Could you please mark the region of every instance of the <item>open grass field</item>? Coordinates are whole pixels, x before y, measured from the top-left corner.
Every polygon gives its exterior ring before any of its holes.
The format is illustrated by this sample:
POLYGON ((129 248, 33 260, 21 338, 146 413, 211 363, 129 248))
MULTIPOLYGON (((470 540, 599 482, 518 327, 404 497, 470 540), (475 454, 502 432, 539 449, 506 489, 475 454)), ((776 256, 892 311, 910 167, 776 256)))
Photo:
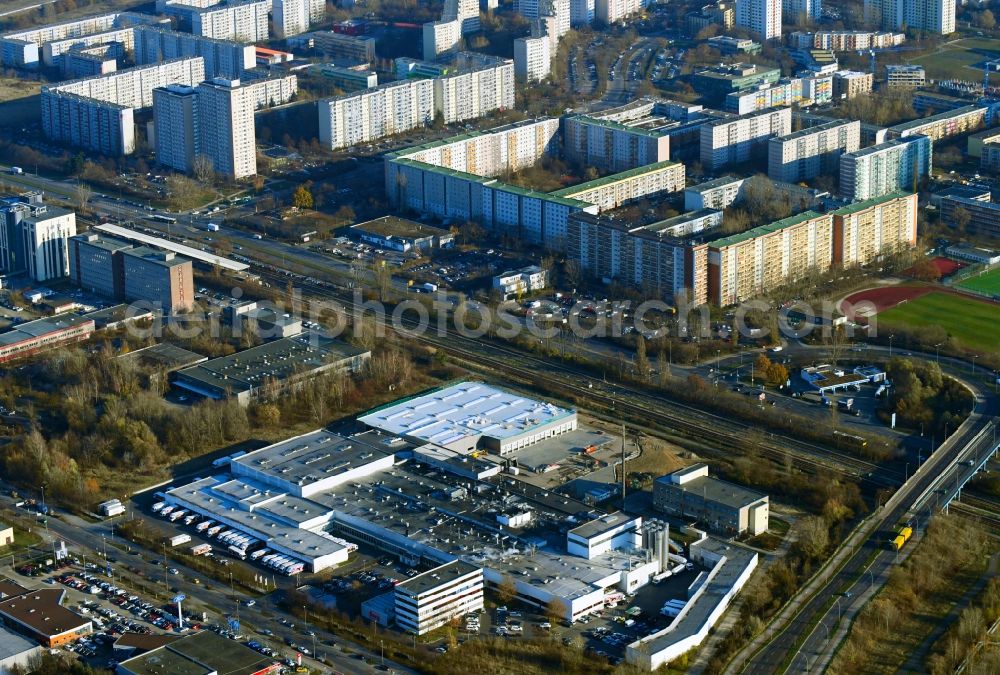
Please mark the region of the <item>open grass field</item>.
POLYGON ((1000 268, 996 268, 987 272, 969 278, 958 283, 957 286, 979 292, 996 296, 1000 296, 1000 268))
POLYGON ((928 79, 948 79, 952 78, 979 81, 982 77, 982 65, 987 61, 1000 58, 1000 40, 985 38, 967 38, 945 44, 938 50, 933 53, 913 58, 908 62, 924 66, 928 79))
POLYGON ((968 349, 994 353, 1000 351, 995 329, 1000 323, 1000 306, 990 302, 966 298, 953 293, 931 292, 898 305, 878 314, 878 328, 882 333, 895 324, 901 327, 917 327, 939 325, 968 349))

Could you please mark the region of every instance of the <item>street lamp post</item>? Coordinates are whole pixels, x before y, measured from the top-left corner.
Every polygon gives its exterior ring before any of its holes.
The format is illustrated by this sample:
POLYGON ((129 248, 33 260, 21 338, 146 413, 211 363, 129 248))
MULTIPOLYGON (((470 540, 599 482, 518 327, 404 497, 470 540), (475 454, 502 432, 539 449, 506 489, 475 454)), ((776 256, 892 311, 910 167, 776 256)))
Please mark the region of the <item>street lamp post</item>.
POLYGON ((894 334, 890 334, 888 338, 889 346, 889 353, 888 355, 890 360, 892 357, 892 343, 894 338, 894 334))
POLYGON ((979 357, 979 355, 973 355, 972 357, 971 355, 972 361, 972 374, 975 374, 976 361, 979 357))
POLYGON ((940 361, 939 358, 939 350, 942 343, 938 343, 935 345, 936 355, 936 362, 939 366, 940 361))

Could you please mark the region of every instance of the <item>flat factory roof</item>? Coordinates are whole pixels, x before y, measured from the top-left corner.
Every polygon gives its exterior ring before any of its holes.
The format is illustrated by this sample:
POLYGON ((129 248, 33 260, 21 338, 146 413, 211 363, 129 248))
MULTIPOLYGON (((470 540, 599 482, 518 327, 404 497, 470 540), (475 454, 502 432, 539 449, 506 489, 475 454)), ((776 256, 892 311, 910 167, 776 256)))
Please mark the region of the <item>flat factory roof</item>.
POLYGON ((228 675, 252 675, 268 668, 274 660, 236 641, 230 640, 210 631, 200 631, 121 663, 120 667, 127 672, 139 675, 212 675, 219 672, 228 675))
POLYGON ((0 625, 0 663, 3 663, 6 659, 17 656, 25 652, 41 648, 38 644, 0 625))
POLYGON ((350 437, 341 436, 325 429, 321 429, 306 434, 282 441, 240 457, 230 462, 238 473, 240 467, 273 475, 283 481, 294 484, 311 483, 321 479, 347 472, 411 446, 398 437, 370 434, 362 434, 350 437))
POLYGON ((179 254, 200 262, 227 270, 241 272, 249 269, 249 265, 167 240, 159 237, 152 236, 126 228, 109 224, 96 225, 93 229, 122 238, 162 249, 173 251, 179 254))
POLYGON ((77 327, 88 323, 93 324, 92 320, 86 317, 71 313, 65 313, 57 317, 43 318, 21 324, 12 330, 0 334, 0 346, 12 345, 32 339, 77 327))
POLYGON ((362 231, 380 236, 404 239, 414 239, 432 236, 441 236, 450 234, 447 230, 430 226, 411 220, 394 216, 384 216, 373 220, 351 226, 352 230, 362 231))
POLYGON ((712 477, 704 477, 694 478, 683 484, 675 484, 670 481, 670 474, 656 478, 656 483, 662 483, 675 490, 696 494, 708 500, 736 509, 742 508, 767 497, 767 495, 712 477))
POLYGON ((210 360, 195 366, 179 371, 177 385, 192 389, 197 389, 201 394, 214 396, 223 391, 238 393, 262 386, 268 381, 281 381, 299 373, 306 373, 332 364, 339 360, 352 358, 367 352, 339 341, 319 337, 314 333, 307 333, 299 336, 275 340, 231 355, 210 360))
POLYGON ((618 511, 601 517, 579 526, 568 532, 583 539, 590 539, 612 530, 636 519, 637 518, 618 511))
POLYGON ((572 415, 576 412, 553 404, 532 399, 479 382, 461 382, 376 409, 358 418, 363 423, 390 433, 409 436, 446 446, 471 436, 501 439, 512 437, 572 415))
POLYGON ((204 356, 169 343, 159 343, 121 355, 119 359, 137 362, 148 367, 162 368, 169 372, 194 365, 209 360, 204 356))
POLYGON ((53 636, 77 629, 91 622, 90 620, 62 606, 61 602, 65 592, 60 589, 38 589, 0 601, 0 613, 30 628, 41 635, 53 636))

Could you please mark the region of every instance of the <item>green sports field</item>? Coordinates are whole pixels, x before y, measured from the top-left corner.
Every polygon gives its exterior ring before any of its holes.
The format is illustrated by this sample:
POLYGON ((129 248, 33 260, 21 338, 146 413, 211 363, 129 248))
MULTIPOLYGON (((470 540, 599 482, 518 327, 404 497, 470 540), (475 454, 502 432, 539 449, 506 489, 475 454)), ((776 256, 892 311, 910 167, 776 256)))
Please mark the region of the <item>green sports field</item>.
POLYGON ((894 324, 901 327, 919 327, 937 325, 942 327, 967 349, 989 352, 1000 352, 1000 342, 997 338, 997 328, 1000 324, 1000 305, 964 298, 953 294, 933 292, 894 307, 878 314, 878 330, 883 333, 894 324))
POLYGON ((953 78, 976 81, 980 81, 982 77, 982 63, 1000 58, 1000 41, 988 38, 966 38, 947 43, 938 50, 930 54, 909 59, 910 63, 923 65, 928 79, 948 79, 953 78))
POLYGON ((996 268, 988 272, 971 277, 958 283, 957 286, 993 296, 1000 296, 1000 268, 996 268))

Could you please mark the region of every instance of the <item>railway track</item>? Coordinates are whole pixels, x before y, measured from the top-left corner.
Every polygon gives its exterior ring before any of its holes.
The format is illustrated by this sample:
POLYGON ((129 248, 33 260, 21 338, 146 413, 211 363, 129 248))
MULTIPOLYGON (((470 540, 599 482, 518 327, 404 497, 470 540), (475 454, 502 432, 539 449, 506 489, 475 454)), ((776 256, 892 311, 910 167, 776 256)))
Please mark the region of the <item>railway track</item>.
MULTIPOLYGON (((632 419, 654 424, 694 439, 716 443, 722 448, 735 444, 742 445, 753 425, 730 419, 690 405, 666 399, 628 384, 608 384, 595 378, 593 373, 555 360, 547 360, 517 349, 468 337, 449 328, 443 337, 434 330, 408 336, 471 364, 518 377, 527 382, 544 381, 545 385, 614 413, 631 415, 632 419)), ((904 481, 901 473, 846 453, 781 434, 768 433, 758 439, 756 450, 764 457, 781 464, 791 454, 793 466, 811 475, 832 471, 849 478, 869 481, 876 487, 897 487, 904 481)), ((281 285, 293 279, 301 290, 321 299, 334 299, 349 310, 355 307, 349 290, 331 283, 280 273, 255 264, 254 271, 263 278, 281 285)), ((404 328, 416 328, 417 321, 401 319, 404 328)), ((392 330, 388 320, 383 320, 386 330, 392 330)))
POLYGON ((978 521, 989 527, 992 531, 1000 533, 1000 503, 994 500, 971 495, 964 493, 960 500, 955 500, 950 504, 949 509, 978 521))

